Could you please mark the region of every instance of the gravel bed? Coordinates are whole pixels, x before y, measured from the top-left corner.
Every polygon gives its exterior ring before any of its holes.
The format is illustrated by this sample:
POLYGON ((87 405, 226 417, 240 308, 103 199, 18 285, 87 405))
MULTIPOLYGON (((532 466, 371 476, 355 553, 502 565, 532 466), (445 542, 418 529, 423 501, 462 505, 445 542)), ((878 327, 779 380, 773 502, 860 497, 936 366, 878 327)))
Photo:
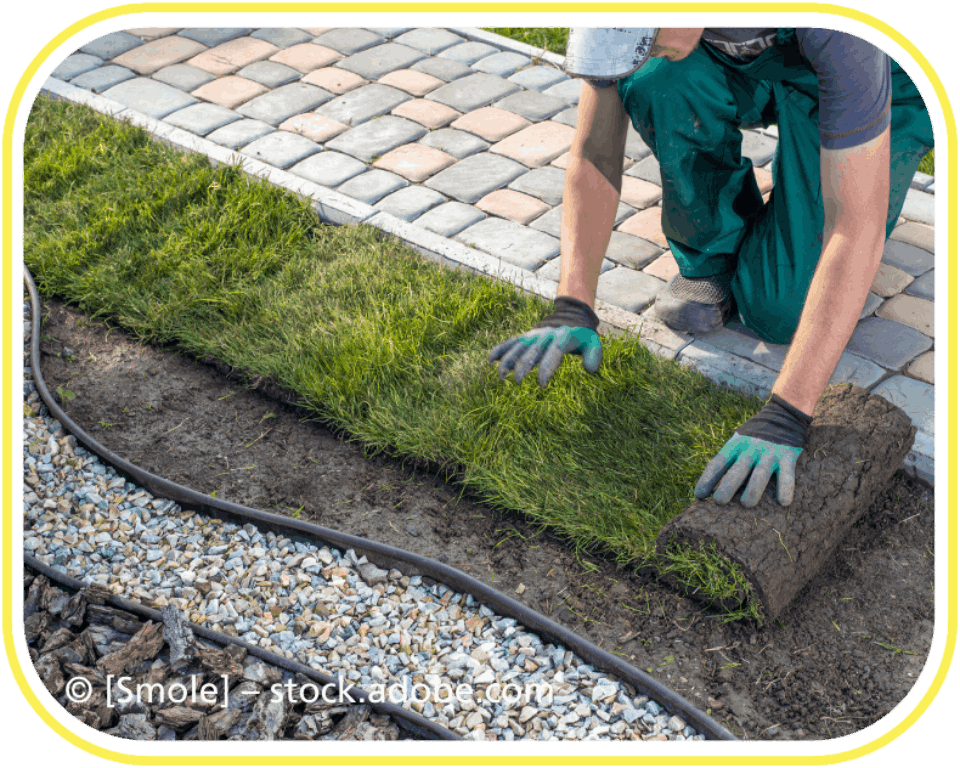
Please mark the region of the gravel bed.
MULTIPOLYGON (((367 690, 371 695, 409 708, 467 738, 479 740, 702 740, 706 737, 647 697, 635 694, 619 681, 609 679, 566 649, 545 641, 466 595, 394 571, 384 571, 353 552, 302 543, 247 525, 217 521, 180 508, 173 500, 157 498, 120 476, 79 445, 48 413, 34 386, 29 361, 25 354, 24 407, 24 548, 40 561, 88 584, 99 583, 119 596, 159 608, 174 606, 189 620, 275 652, 367 690)), ((25 350, 29 344, 29 302, 24 302, 25 350)))

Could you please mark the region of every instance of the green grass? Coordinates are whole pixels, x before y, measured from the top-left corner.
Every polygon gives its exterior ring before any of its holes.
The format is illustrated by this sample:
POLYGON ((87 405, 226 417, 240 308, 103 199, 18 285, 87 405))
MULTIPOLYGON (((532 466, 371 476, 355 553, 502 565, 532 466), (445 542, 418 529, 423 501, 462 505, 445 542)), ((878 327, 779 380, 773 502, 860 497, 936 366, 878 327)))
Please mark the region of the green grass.
MULTIPOLYGON (((520 511, 566 537, 574 551, 606 555, 628 570, 650 564, 719 599, 742 593, 742 578, 714 555, 682 552, 656 563, 655 538, 662 525, 693 501, 692 490, 701 471, 738 425, 758 411, 761 401, 715 386, 695 372, 654 356, 634 339, 606 338, 600 373, 588 376, 576 358, 567 362, 544 391, 531 376, 520 385, 501 382, 486 357, 495 343, 527 330, 543 317, 547 304, 486 279, 440 267, 367 226, 323 226, 304 200, 254 180, 232 166, 212 169, 204 156, 182 154, 151 140, 139 129, 72 104, 39 98, 29 118, 25 142, 25 259, 43 294, 62 296, 90 315, 113 321, 142 339, 168 344, 277 382, 298 393, 304 405, 345 430, 372 455, 379 451, 436 462, 496 509, 520 511)), ((759 615, 753 603, 729 616, 759 615)))
MULTIPOLYGON (((566 45, 569 32, 569 28, 484 28, 485 30, 562 55, 566 53, 566 45)), ((934 155, 932 150, 921 162, 918 171, 934 176, 934 155)))

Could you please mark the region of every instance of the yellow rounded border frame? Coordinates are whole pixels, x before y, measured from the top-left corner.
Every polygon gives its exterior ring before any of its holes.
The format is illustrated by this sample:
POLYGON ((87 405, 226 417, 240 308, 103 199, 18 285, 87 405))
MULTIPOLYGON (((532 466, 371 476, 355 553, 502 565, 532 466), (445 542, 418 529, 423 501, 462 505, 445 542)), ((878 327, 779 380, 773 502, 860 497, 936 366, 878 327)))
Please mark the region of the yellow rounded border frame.
MULTIPOLYGON (((887 747, 911 729, 930 708, 945 684, 957 648, 957 475, 955 463, 957 446, 957 312, 947 312, 947 460, 942 463, 947 480, 947 577, 946 626, 943 652, 931 682, 911 712, 881 735, 857 747, 819 756, 804 754, 722 752, 618 757, 605 753, 602 759, 609 765, 730 765, 834 765, 860 759, 887 747)), ((17 81, 4 115, 2 139, 3 305, 12 309, 3 313, 3 348, 13 350, 13 184, 14 134, 23 101, 42 66, 74 38, 97 24, 130 15, 223 12, 233 15, 265 13, 263 3, 200 3, 129 3, 105 8, 73 22, 51 38, 34 56, 17 81)), ((105 748, 69 729, 42 702, 24 671, 14 636, 13 549, 13 514, 6 513, 2 523, 2 624, 3 646, 12 675, 22 695, 46 727, 70 745, 99 759, 126 765, 189 765, 200 759, 212 765, 258 765, 272 760, 263 754, 243 756, 224 752, 222 758, 202 753, 142 755, 105 748)), ((937 98, 944 121, 946 152, 939 160, 941 191, 948 201, 957 199, 957 118, 940 75, 917 45, 886 21, 868 13, 842 5, 823 3, 764 3, 763 14, 802 13, 841 17, 874 29, 896 45, 919 66, 937 98)), ((315 14, 326 10, 339 16, 347 13, 396 12, 396 3, 270 3, 265 9, 268 14, 284 13, 315 14)), ((940 208, 947 213, 947 306, 957 308, 957 207, 947 203, 940 208)), ((8 428, 3 439, 3 487, 3 509, 13 510, 13 436, 8 428)), ((644 13, 716 14, 717 3, 643 3, 644 13)), ((13 423, 13 360, 11 354, 3 356, 3 423, 13 423)), ((519 11, 515 3, 463 3, 453 20, 459 20, 463 12, 508 14, 519 11)), ((582 3, 524 3, 522 11, 568 12, 572 17, 583 11, 582 3)), ((330 753, 294 755, 278 750, 277 764, 311 765, 329 760, 330 753)), ((425 755, 389 756, 392 765, 431 765, 440 759, 425 755)), ((637 13, 637 3, 604 3, 598 7, 608 12, 637 13)), ((551 756, 545 760, 550 765, 581 765, 585 754, 567 757, 551 756)), ((456 757, 461 765, 484 765, 489 759, 456 757)), ((348 765, 368 765, 372 760, 364 756, 344 759, 348 765)), ((435 3, 414 3, 414 9, 436 12, 435 3)), ((745 12, 755 3, 737 3, 738 8, 745 12)), ((498 752, 500 760, 510 754, 498 752)))

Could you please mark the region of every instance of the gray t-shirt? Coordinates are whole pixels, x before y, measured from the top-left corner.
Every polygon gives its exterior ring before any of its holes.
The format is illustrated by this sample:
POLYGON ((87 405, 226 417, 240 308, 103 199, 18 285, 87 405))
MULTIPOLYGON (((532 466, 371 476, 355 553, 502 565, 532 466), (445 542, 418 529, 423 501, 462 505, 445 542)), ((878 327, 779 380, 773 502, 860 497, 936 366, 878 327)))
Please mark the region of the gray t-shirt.
MULTIPOLYGON (((809 63, 819 79, 819 117, 821 146, 830 149, 844 149, 865 143, 882 134, 890 123, 891 78, 890 61, 887 55, 868 42, 850 34, 827 29, 797 28, 797 35, 801 57, 809 63)), ((702 41, 736 58, 751 61, 775 43, 777 30, 773 28, 716 28, 704 30, 702 41)))

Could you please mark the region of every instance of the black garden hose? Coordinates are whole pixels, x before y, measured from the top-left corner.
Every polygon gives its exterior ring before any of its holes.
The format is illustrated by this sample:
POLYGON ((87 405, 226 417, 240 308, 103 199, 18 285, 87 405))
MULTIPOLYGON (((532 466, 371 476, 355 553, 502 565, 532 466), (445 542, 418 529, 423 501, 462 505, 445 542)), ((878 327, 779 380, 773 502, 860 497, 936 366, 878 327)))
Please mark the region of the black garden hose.
MULTIPOLYGON (((53 417, 86 448, 126 478, 158 497, 173 500, 185 508, 242 524, 252 523, 262 530, 268 530, 305 543, 318 543, 344 551, 350 548, 383 569, 396 569, 406 575, 426 576, 455 590, 470 595, 503 616, 513 618, 533 633, 570 650, 595 668, 614 676, 660 704, 672 715, 678 715, 710 740, 737 740, 736 736, 675 692, 648 674, 507 595, 457 569, 426 557, 358 536, 211 497, 146 471, 114 453, 93 439, 68 416, 50 394, 40 373, 39 330, 39 298, 30 271, 24 266, 24 279, 31 299, 31 363, 36 389, 53 417)), ((221 643, 239 642, 225 635, 191 625, 198 634, 221 643)), ((395 717, 415 717, 416 727, 426 729, 427 720, 400 708, 393 708, 388 712, 395 717)), ((271 654, 270 662, 287 668, 296 663, 271 654)), ((44 574, 58 581, 64 578, 62 574, 42 566, 44 574)), ((297 671, 316 676, 318 672, 297 664, 297 671)), ((431 723, 435 733, 442 731, 452 735, 437 738, 461 738, 431 723)), ((127 611, 134 604, 124 600, 122 607, 127 611)), ((256 655, 269 653, 256 647, 256 655)), ((252 654, 254 647, 244 644, 252 654)))

